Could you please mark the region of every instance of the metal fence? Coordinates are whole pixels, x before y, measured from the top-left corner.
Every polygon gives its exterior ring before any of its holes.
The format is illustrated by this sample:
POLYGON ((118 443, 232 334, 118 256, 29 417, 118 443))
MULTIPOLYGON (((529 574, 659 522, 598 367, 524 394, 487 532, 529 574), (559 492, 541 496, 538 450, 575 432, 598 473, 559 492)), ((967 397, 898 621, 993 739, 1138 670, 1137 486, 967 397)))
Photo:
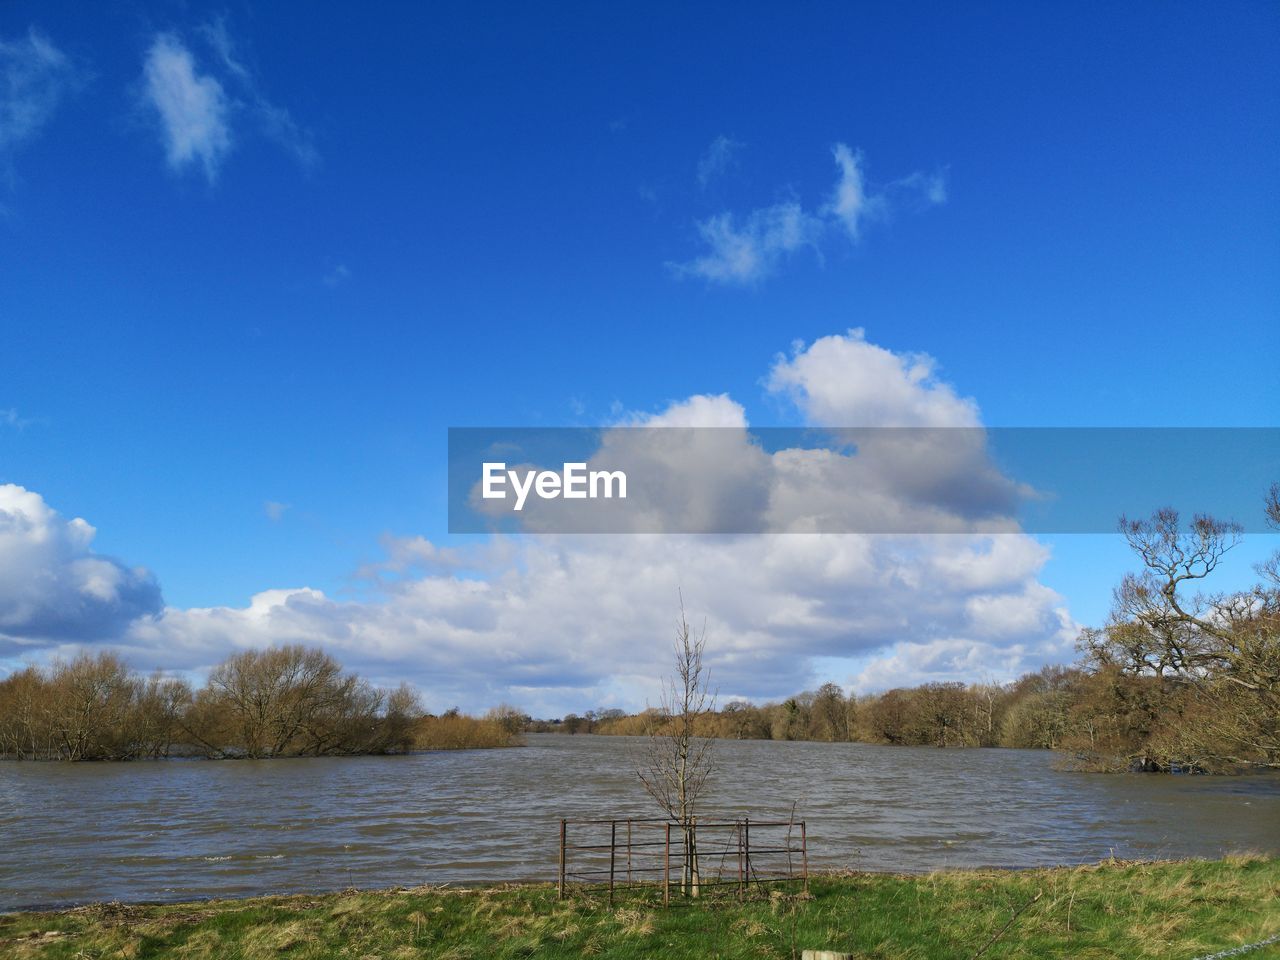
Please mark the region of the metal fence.
POLYGON ((795 882, 808 891, 808 853, 805 821, 755 821, 745 817, 733 820, 695 820, 687 826, 665 818, 587 819, 560 819, 558 893, 561 900, 575 889, 607 894, 611 905, 618 894, 660 895, 665 907, 676 896, 732 895, 742 899, 753 886, 795 882))

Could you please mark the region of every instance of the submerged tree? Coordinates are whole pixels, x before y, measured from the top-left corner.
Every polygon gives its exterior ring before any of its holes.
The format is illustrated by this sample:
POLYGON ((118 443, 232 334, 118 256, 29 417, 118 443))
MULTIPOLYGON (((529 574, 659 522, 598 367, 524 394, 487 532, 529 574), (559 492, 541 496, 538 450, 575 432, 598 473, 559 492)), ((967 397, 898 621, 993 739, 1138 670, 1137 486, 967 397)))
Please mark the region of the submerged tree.
POLYGON ((652 724, 637 774, 649 794, 681 830, 684 852, 682 867, 681 890, 692 896, 699 896, 700 883, 696 833, 697 804, 712 771, 712 738, 699 734, 699 720, 714 713, 715 697, 709 686, 710 676, 703 659, 706 637, 705 628, 695 636, 689 626, 681 596, 674 648, 676 674, 664 680, 661 706, 652 724))
POLYGON ((82 654, 70 661, 58 661, 45 671, 31 666, 0 682, 0 754, 22 759, 124 760, 168 755, 180 717, 192 698, 186 682, 157 675, 145 679, 132 672, 117 654, 105 652, 82 654))
POLYGON ((344 673, 340 664, 322 650, 295 645, 241 652, 214 667, 205 687, 199 691, 184 723, 185 733, 210 756, 260 758, 295 755, 335 755, 385 752, 409 748, 413 740, 412 729, 423 713, 416 696, 407 685, 390 692, 377 689, 364 679, 344 673))

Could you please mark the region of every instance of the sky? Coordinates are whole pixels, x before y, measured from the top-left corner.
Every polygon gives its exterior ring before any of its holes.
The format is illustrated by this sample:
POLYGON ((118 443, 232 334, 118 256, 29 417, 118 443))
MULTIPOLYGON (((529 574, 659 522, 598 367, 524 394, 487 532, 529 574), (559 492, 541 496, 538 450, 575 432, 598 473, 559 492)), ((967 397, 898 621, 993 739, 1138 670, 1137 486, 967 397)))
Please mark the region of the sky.
MULTIPOLYGON (((379 682, 413 681, 430 707, 514 702, 536 713, 645 703, 666 661, 678 589, 707 630, 721 693, 775 699, 828 680, 862 691, 935 679, 1005 679, 1048 662, 1070 662, 1079 626, 1105 620, 1113 584, 1134 564, 1118 536, 631 538, 450 536, 445 487, 448 427, 646 424, 1098 426, 1278 426, 1280 327, 1280 12, 1274 4, 808 5, 387 5, 5 2, 0 17, 0 672, 85 649, 117 648, 138 668, 198 672, 243 646, 310 641, 379 682)), ((1222 578, 1242 583, 1276 539, 1260 535, 1236 550, 1222 578)))

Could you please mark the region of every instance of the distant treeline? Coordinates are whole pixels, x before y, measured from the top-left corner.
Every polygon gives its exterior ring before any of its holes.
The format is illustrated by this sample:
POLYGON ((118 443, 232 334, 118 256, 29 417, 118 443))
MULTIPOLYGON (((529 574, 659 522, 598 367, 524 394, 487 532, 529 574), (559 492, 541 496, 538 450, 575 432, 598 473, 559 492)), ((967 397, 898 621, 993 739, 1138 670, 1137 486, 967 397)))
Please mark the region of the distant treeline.
MULTIPOLYGON (((1280 768, 1280 551, 1255 567, 1260 580, 1246 589, 1220 593, 1193 592, 1241 539, 1241 526, 1198 514, 1184 526, 1177 512, 1166 508, 1143 520, 1120 519, 1119 529, 1143 565, 1140 573, 1126 575, 1114 592, 1113 609, 1105 628, 1084 630, 1077 644, 1082 657, 1075 668, 1049 667, 1005 685, 937 682, 856 698, 846 697, 836 684, 761 707, 738 699, 697 717, 699 734, 710 738, 849 741, 909 745, 1047 748, 1066 752, 1068 764, 1082 769, 1224 771, 1255 767, 1280 768)), ((654 710, 634 715, 608 709, 540 726, 570 733, 646 734, 666 720, 654 710)), ((1267 493, 1263 507, 1270 526, 1280 532, 1280 482, 1267 493)))
POLYGON ((508 708, 497 708, 483 719, 462 715, 454 708, 437 717, 424 711, 415 692, 406 685, 387 691, 347 672, 325 652, 297 645, 238 653, 212 669, 204 686, 194 690, 186 681, 157 674, 146 678, 132 671, 112 652, 87 655, 43 669, 31 666, 0 681, 0 755, 20 759, 119 760, 187 755, 215 758, 254 758, 392 753, 421 749, 449 749, 508 746, 518 742, 520 723, 508 708))
MULTIPOLYGON (((834 682, 779 702, 757 705, 745 700, 732 700, 699 718, 698 731, 701 736, 729 739, 800 740, 918 746, 1040 748, 1121 755, 1137 752, 1156 730, 1165 711, 1155 684, 1140 677, 1125 677, 1115 670, 1090 671, 1055 666, 1031 673, 1010 684, 966 684, 958 682, 936 682, 869 695, 847 696, 834 682)), ((663 719, 656 709, 631 715, 613 708, 570 715, 555 723, 533 723, 529 729, 610 735, 645 735, 663 719)))
MULTIPOLYGON (((1202 696, 1198 687, 1128 670, 1096 660, 1085 667, 1050 666, 1008 684, 931 683, 864 696, 846 696, 834 682, 779 702, 760 705, 734 699, 697 719, 700 736, 728 739, 799 740, 916 746, 1040 748, 1063 751, 1067 765, 1092 770, 1181 768, 1218 771, 1255 764, 1275 765, 1280 757, 1238 727, 1248 719, 1247 695, 1236 694, 1237 710, 1221 714, 1221 704, 1202 696)), ((611 735, 646 735, 664 720, 656 709, 632 715, 616 709, 602 709, 552 722, 532 722, 530 730, 611 735)), ((1270 729, 1273 740, 1280 718, 1256 715, 1257 726, 1270 729)))

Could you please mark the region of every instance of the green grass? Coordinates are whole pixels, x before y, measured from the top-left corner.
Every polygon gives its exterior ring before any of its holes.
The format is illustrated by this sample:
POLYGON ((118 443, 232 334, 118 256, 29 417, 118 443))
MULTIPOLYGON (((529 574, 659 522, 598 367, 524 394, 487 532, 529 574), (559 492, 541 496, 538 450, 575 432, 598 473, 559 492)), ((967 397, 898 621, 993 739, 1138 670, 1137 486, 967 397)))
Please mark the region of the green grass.
MULTIPOLYGON (((1280 934, 1280 858, 1238 856, 1216 861, 1105 863, 1090 867, 1021 871, 949 871, 920 876, 860 874, 814 877, 809 894, 775 890, 742 902, 722 899, 672 905, 620 901, 611 908, 600 896, 581 893, 559 902, 552 887, 537 885, 478 890, 428 888, 144 906, 104 904, 63 911, 0 916, 0 958, 190 958, 194 960, 305 960, 309 958, 484 960, 492 958, 798 958, 803 948, 847 951, 864 958, 1086 958, 1194 957, 1280 934)), ((1280 957, 1276 946, 1248 953, 1249 960, 1280 957)))

